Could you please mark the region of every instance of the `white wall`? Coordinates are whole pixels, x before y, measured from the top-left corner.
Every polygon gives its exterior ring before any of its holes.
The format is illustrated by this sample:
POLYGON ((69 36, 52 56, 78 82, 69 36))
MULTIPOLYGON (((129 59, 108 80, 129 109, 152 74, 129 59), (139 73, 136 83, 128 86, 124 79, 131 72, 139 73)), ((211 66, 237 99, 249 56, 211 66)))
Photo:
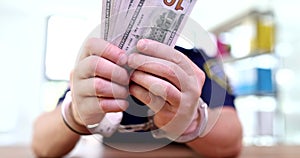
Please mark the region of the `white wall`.
POLYGON ((32 124, 37 115, 41 113, 44 109, 43 102, 44 85, 46 81, 44 77, 44 60, 47 17, 53 14, 61 14, 72 15, 76 14, 96 16, 100 15, 99 8, 100 1, 89 1, 90 3, 83 1, 39 1, 3 0, 0 3, 0 68, 1 75, 0 82, 0 98, 1 102, 0 107, 0 145, 2 144, 29 143, 31 138, 32 124), (83 3, 78 5, 78 2, 83 3))
POLYGON ((279 33, 277 37, 277 54, 281 56, 280 64, 281 72, 278 76, 279 91, 279 95, 280 105, 284 115, 285 120, 285 139, 287 143, 292 144, 300 144, 300 126, 299 122, 300 118, 300 78, 300 66, 299 62, 300 54, 299 52, 300 48, 300 12, 299 8, 300 4, 300 1, 296 0, 273 0, 272 5, 275 11, 278 23, 277 28, 279 33))
POLYGON ((0 109, 0 132, 5 132, 8 130, 16 134, 12 135, 0 135, 0 143, 13 140, 14 141, 23 142, 28 140, 30 133, 29 127, 33 118, 40 110, 40 89, 43 79, 42 73, 43 67, 43 55, 45 39, 45 19, 41 18, 41 17, 29 15, 23 11, 0 7, 0 52, 1 56, 0 61, 0 70, 1 74, 0 85, 0 96, 1 100, 0 109))

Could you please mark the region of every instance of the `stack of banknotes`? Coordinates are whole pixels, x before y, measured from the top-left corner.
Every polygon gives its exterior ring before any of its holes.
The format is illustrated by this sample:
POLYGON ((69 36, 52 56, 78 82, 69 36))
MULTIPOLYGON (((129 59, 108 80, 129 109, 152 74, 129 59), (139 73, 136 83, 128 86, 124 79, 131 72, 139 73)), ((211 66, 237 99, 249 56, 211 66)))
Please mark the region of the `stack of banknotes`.
POLYGON ((106 40, 110 42, 129 53, 133 51, 135 47, 138 40, 144 38, 151 39, 171 46, 175 46, 175 44, 197 0, 102 0, 102 10, 101 33, 101 37, 106 40))

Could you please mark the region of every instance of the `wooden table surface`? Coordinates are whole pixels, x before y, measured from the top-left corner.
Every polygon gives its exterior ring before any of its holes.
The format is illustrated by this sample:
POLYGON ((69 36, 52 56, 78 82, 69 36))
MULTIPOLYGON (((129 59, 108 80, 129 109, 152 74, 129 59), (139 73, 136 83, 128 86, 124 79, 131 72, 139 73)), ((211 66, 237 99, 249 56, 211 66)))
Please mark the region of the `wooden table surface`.
MULTIPOLYGON (((94 145, 86 145, 78 146, 68 155, 65 157, 74 157, 81 158, 79 157, 88 158, 129 158, 127 157, 134 158, 154 158, 152 157, 159 158, 166 158, 170 157, 175 158, 195 158, 199 156, 189 149, 187 148, 176 145, 174 146, 170 145, 160 149, 148 152, 140 152, 136 153, 132 152, 128 152, 117 150, 100 145, 92 144, 94 145)), ((278 146, 264 147, 252 146, 248 146, 244 147, 242 152, 239 158, 300 158, 300 146, 283 146, 278 146)), ((0 158, 30 158, 34 156, 29 146, 0 146, 0 158)))

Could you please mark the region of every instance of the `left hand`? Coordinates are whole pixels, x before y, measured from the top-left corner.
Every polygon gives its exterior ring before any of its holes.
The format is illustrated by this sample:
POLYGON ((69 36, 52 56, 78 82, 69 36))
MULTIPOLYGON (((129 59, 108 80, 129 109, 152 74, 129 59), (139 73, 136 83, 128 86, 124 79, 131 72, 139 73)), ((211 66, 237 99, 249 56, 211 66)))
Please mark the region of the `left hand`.
POLYGON ((134 96, 148 106, 151 110, 155 112, 154 121, 155 125, 163 130, 167 133, 174 134, 178 136, 182 134, 190 133, 196 128, 199 115, 197 112, 198 102, 201 93, 205 78, 205 74, 187 57, 182 53, 169 46, 152 40, 142 39, 137 43, 137 50, 141 53, 134 53, 129 55, 128 62, 129 67, 134 69, 130 78, 133 82, 129 87, 130 94, 134 96))

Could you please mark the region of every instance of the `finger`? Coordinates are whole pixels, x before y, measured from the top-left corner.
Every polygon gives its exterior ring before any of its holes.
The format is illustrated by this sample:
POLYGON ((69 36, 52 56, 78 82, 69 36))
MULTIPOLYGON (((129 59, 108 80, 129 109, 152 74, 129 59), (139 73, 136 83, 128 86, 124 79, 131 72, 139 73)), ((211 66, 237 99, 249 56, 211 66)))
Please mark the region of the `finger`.
POLYGON ((102 39, 98 38, 89 38, 85 43, 85 47, 84 45, 83 51, 81 55, 80 60, 87 57, 87 56, 94 55, 102 57, 107 59, 119 65, 125 65, 127 61, 127 56, 125 55, 125 51, 120 49, 112 44, 102 39))
POLYGON ((164 127, 167 124, 171 121, 172 121, 172 120, 175 116, 176 110, 175 112, 170 110, 164 110, 167 108, 162 109, 162 110, 157 112, 154 117, 154 121, 156 126, 160 128, 164 127))
POLYGON ((186 81, 188 76, 186 74, 183 69, 182 69, 177 65, 168 61, 157 58, 152 57, 141 54, 134 53, 129 55, 128 62, 128 66, 134 69, 143 71, 165 79, 169 81, 173 84, 179 89, 181 90, 183 85, 181 85, 181 81, 186 81))
POLYGON ((116 99, 102 98, 97 99, 99 100, 99 105, 102 110, 106 113, 111 112, 120 112, 124 111, 128 108, 129 104, 128 106, 128 101, 127 101, 124 99, 116 99))
POLYGON ((148 91, 157 96, 159 96, 171 104, 175 106, 180 104, 181 96, 181 92, 174 86, 170 83, 162 79, 152 75, 145 73, 141 71, 134 71, 131 77, 132 82, 133 81, 144 88, 148 91))
POLYGON ((135 84, 131 84, 129 90, 131 95, 137 98, 138 99, 150 108, 150 109, 156 113, 161 110, 166 103, 166 101, 160 97, 155 95, 148 91, 144 88, 140 86, 135 84))
POLYGON ((99 121, 103 118, 103 114, 105 113, 114 112, 120 112, 125 111, 128 107, 128 103, 126 100, 122 99, 110 99, 106 98, 88 97, 83 98, 85 99, 81 99, 79 105, 77 102, 76 106, 77 104, 78 113, 82 121, 86 124, 92 124, 99 123, 99 121))
POLYGON ((189 75, 193 75, 194 73, 193 69, 191 69, 191 65, 195 65, 193 63, 188 60, 186 59, 188 59, 185 55, 171 47, 167 45, 160 43, 159 42, 147 39, 142 39, 138 41, 137 46, 137 50, 144 54, 158 58, 164 59, 174 63, 179 66, 186 71, 189 75))
POLYGON ((100 57, 94 56, 89 56, 78 63, 74 70, 79 78, 85 79, 93 77, 98 76, 117 83, 123 85, 128 85, 129 81, 129 76, 127 71, 123 68, 106 59, 100 57))
MULTIPOLYGON (((205 76, 204 72, 200 70, 198 66, 193 63, 190 59, 182 53, 166 45, 152 40, 147 39, 143 39, 139 41, 137 45, 137 49, 144 54, 155 57, 167 60, 177 65, 186 73, 185 75, 190 79, 189 83, 194 83, 193 87, 199 88, 203 86, 204 82, 205 76)), ((180 80, 181 84, 186 84, 186 80, 187 78, 182 79, 184 80, 180 80)), ((185 85, 181 85, 182 88, 187 86, 185 85)), ((189 87, 185 90, 187 90, 191 87, 189 87)), ((183 77, 181 76, 177 75, 179 76, 177 77, 183 77)))
POLYGON ((125 99, 129 94, 129 93, 126 87, 120 85, 106 80, 101 78, 95 77, 97 78, 91 78, 83 80, 82 80, 75 85, 77 86, 74 86, 76 92, 81 94, 77 94, 86 97, 95 97, 95 96, 99 97, 112 98, 116 98, 125 99))

